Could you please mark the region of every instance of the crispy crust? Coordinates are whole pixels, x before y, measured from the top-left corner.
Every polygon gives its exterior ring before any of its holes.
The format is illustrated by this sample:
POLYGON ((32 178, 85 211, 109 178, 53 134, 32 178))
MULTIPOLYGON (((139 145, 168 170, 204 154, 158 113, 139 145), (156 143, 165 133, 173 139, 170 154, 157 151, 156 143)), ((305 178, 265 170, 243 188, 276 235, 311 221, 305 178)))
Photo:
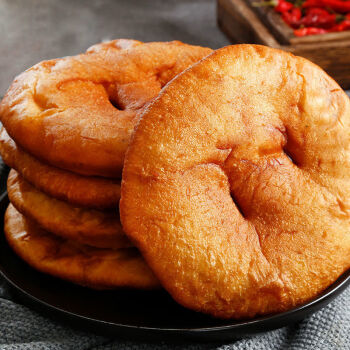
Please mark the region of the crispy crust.
POLYGON ((10 137, 3 127, 0 133, 0 155, 5 163, 19 172, 24 179, 29 182, 41 191, 52 197, 80 206, 97 209, 114 209, 119 201, 120 197, 120 180, 107 179, 99 177, 84 176, 54 167, 44 163, 22 150, 10 137))
POLYGON ((94 248, 73 243, 52 235, 38 227, 35 223, 23 216, 10 204, 5 215, 5 233, 8 243, 19 256, 30 265, 39 271, 85 286, 97 289, 110 289, 122 287, 144 289, 152 289, 159 288, 159 284, 151 271, 145 263, 138 251, 134 248, 115 250, 94 248))
POLYGON ((157 43, 143 43, 131 40, 115 40, 110 42, 94 46, 84 54, 42 62, 27 70, 15 79, 0 105, 0 119, 9 134, 19 146, 39 159, 44 160, 52 165, 81 174, 120 178, 126 149, 140 110, 157 95, 166 83, 186 68, 210 53, 210 49, 187 45, 179 42, 157 43))
POLYGON ((178 302, 189 308, 223 318, 248 318, 258 314, 265 314, 287 310, 314 297, 338 278, 350 265, 350 100, 339 86, 318 67, 306 60, 281 51, 261 46, 237 45, 218 50, 174 79, 144 113, 135 132, 125 159, 120 207, 122 223, 125 231, 139 249, 162 284, 178 302))
POLYGON ((34 221, 44 229, 64 238, 95 247, 116 249, 130 247, 133 246, 123 232, 117 210, 113 212, 106 212, 90 209, 75 207, 67 203, 50 197, 41 192, 24 180, 16 171, 12 169, 9 174, 7 185, 8 195, 11 202, 19 212, 34 221))

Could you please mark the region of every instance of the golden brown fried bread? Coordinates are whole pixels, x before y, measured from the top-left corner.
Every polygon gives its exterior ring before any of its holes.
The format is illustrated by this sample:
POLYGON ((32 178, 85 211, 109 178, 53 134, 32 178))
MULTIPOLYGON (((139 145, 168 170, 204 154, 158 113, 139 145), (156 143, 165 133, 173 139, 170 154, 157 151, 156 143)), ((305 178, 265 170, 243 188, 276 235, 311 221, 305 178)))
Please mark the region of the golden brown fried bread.
POLYGON ((350 100, 339 86, 318 67, 305 59, 272 48, 250 45, 238 45, 220 49, 173 80, 145 112, 135 132, 125 160, 120 207, 124 231, 131 237, 162 284, 178 302, 189 308, 223 318, 249 318, 255 315, 284 311, 315 297, 350 267, 350 100))
POLYGON ((50 197, 41 192, 24 180, 16 171, 12 169, 9 174, 7 186, 8 194, 11 203, 24 215, 34 221, 44 229, 64 238, 76 241, 82 244, 90 245, 95 247, 117 249, 133 246, 122 230, 118 210, 106 212, 90 209, 75 207, 67 203, 50 197))
POLYGON ((5 215, 5 234, 9 244, 20 257, 30 265, 39 271, 82 285, 98 289, 108 289, 122 287, 145 289, 159 288, 159 283, 140 255, 136 248, 131 248, 115 250, 109 249, 99 249, 77 244, 60 238, 43 230, 32 221, 23 216, 10 204, 5 215))
POLYGON ((163 86, 179 73, 211 52, 208 48, 187 45, 180 42, 165 42, 143 43, 132 40, 116 40, 94 46, 84 54, 42 62, 27 70, 15 79, 0 105, 0 118, 7 131, 17 144, 36 157, 58 167, 82 174, 112 177, 120 177, 126 148, 140 112, 146 104, 158 94, 163 86))
POLYGON ((41 191, 55 198, 69 202, 76 205, 86 207, 98 209, 115 209, 120 198, 120 180, 89 176, 84 176, 57 168, 44 163, 22 150, 9 136, 3 127, 0 133, 0 154, 4 162, 9 166, 17 170, 25 180, 29 182, 41 191))

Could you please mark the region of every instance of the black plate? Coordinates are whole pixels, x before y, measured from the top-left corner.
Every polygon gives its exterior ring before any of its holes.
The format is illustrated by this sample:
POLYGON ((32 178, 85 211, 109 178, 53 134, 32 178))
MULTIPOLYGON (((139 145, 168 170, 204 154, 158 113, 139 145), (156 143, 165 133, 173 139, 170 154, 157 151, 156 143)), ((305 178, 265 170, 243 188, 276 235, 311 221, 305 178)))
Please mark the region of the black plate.
MULTIPOLYGON (((185 340, 189 339, 206 341, 213 340, 226 340, 253 334, 281 327, 297 321, 318 310, 326 305, 350 284, 350 271, 344 274, 330 287, 323 293, 311 302, 290 311, 270 316, 259 317, 248 321, 227 321, 219 320, 185 309, 174 302, 165 291, 154 291, 150 292, 130 290, 108 291, 96 291, 71 284, 35 271, 15 255, 8 245, 1 229, 0 234, 0 273, 10 283, 18 298, 44 314, 59 319, 73 327, 100 334, 125 337, 133 339, 152 340, 164 339, 185 340)), ((8 196, 4 192, 0 199, 0 224, 3 228, 3 215, 8 203, 8 196)))

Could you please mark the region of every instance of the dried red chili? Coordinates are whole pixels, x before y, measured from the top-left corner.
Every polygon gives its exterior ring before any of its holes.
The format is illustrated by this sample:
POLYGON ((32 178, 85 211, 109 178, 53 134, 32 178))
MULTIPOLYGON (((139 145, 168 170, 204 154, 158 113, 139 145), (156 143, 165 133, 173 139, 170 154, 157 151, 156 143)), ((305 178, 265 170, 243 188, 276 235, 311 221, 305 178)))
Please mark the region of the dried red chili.
POLYGON ((326 29, 331 27, 337 24, 336 21, 337 18, 335 14, 331 14, 327 11, 325 9, 319 8, 308 8, 305 15, 300 22, 300 24, 306 27, 315 27, 324 28, 326 29))
POLYGON ((284 13, 294 8, 293 4, 287 1, 283 0, 278 0, 278 2, 274 9, 275 9, 275 11, 282 13, 284 13))
POLYGON ((300 37, 309 35, 322 34, 327 33, 327 30, 323 29, 324 28, 310 27, 304 27, 306 28, 302 28, 294 30, 294 35, 300 37))
POLYGON ((344 13, 350 12, 350 1, 344 0, 345 1, 339 0, 307 0, 303 3, 302 7, 305 8, 312 7, 316 7, 320 8, 320 7, 324 8, 328 8, 332 10, 337 12, 344 13))
POLYGON ((294 28, 298 28, 300 26, 300 22, 302 14, 300 9, 298 8, 293 8, 291 11, 282 13, 282 17, 287 24, 294 28))
POLYGON ((350 19, 347 19, 345 20, 331 28, 330 31, 333 32, 338 32, 348 30, 350 30, 350 19))
POLYGON ((347 30, 350 30, 350 0, 270 0, 259 3, 254 3, 255 6, 274 6, 275 11, 279 13, 285 22, 294 29, 294 34, 297 36, 302 36, 316 34, 321 34, 329 32, 335 32, 347 30))

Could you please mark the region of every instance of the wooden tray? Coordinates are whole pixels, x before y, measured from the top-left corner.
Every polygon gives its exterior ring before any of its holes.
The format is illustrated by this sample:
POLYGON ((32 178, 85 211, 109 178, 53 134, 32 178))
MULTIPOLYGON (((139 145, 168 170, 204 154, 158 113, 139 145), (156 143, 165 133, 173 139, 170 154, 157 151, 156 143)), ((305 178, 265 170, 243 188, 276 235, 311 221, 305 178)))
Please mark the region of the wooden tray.
POLYGON ((350 31, 323 34, 304 37, 295 37, 291 28, 286 25, 277 13, 271 8, 256 8, 252 6, 253 2, 259 0, 217 0, 217 16, 218 24, 221 29, 230 39, 234 43, 254 43, 266 45, 271 47, 278 48, 291 52, 296 55, 302 56, 312 61, 320 66, 331 76, 345 89, 350 89, 350 31))

